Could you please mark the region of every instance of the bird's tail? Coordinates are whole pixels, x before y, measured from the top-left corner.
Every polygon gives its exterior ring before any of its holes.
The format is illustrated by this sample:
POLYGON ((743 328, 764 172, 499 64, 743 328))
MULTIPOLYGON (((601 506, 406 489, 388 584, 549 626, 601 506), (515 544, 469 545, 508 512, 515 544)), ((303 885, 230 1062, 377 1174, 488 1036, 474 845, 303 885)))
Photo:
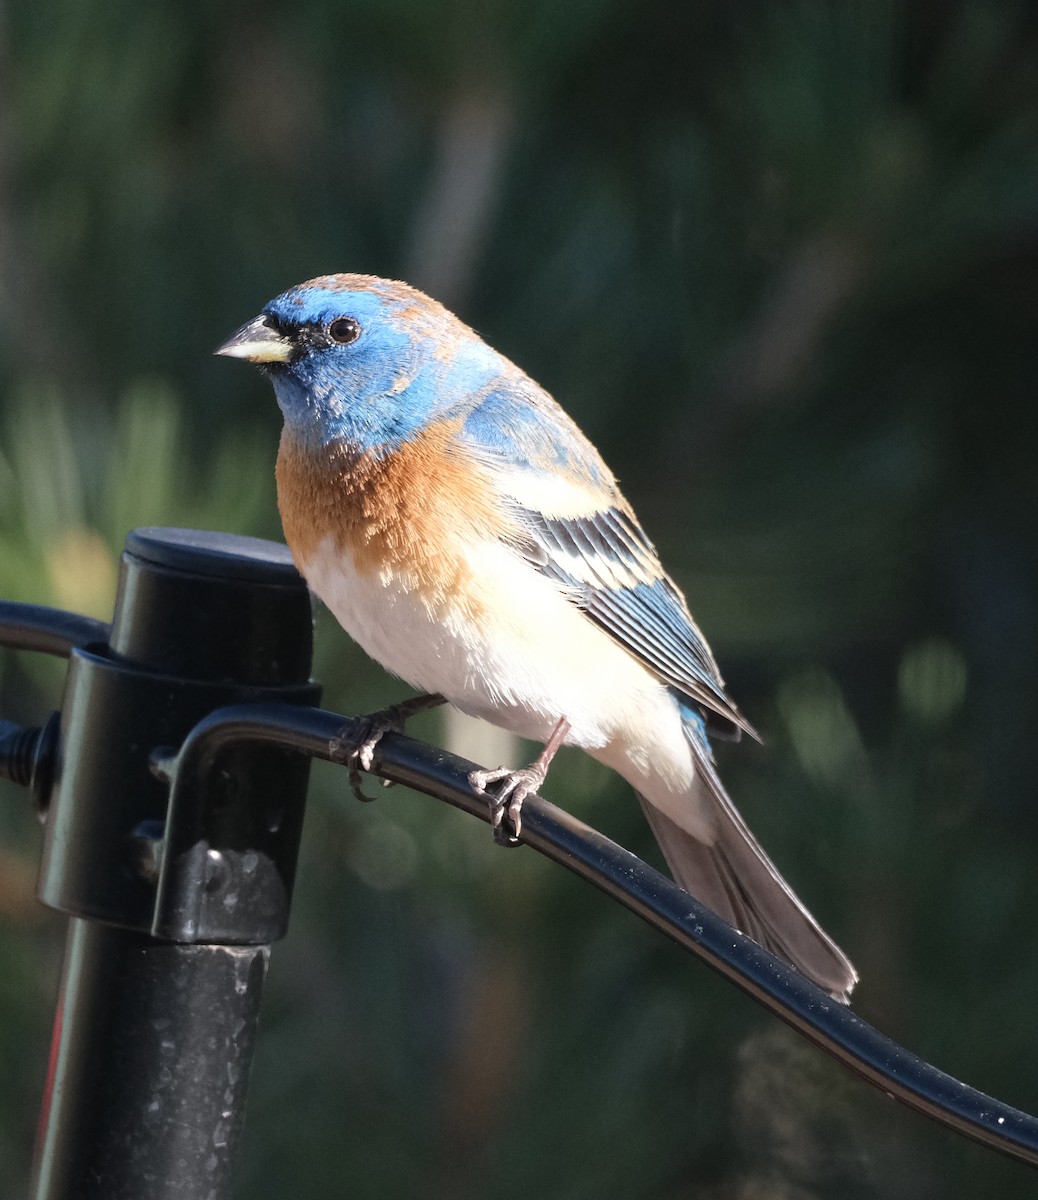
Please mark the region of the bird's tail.
POLYGON ((836 943, 828 937, 777 870, 738 813, 717 775, 701 721, 696 717, 686 722, 686 730, 696 755, 695 799, 701 810, 712 814, 716 835, 712 845, 694 838, 643 796, 639 796, 644 812, 677 883, 722 918, 797 969, 838 1000, 846 1004, 859 975, 836 943))

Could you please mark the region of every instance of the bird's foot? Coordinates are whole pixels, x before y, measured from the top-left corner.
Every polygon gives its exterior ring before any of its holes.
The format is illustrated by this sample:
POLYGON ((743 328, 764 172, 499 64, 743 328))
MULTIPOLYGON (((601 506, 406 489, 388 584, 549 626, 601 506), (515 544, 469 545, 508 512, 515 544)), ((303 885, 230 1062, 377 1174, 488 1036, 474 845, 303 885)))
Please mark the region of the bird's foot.
POLYGON ((469 773, 469 783, 478 794, 487 795, 487 786, 499 782, 500 786, 493 794, 488 795, 491 811, 491 823, 495 841, 502 845, 513 846, 519 844, 522 826, 521 813, 523 803, 527 796, 538 790, 544 781, 547 771, 536 764, 526 768, 512 769, 504 767, 491 770, 483 769, 469 773), (511 832, 504 827, 504 818, 506 811, 511 824, 511 832))
POLYGON ((537 791, 544 783, 550 764, 570 729, 570 723, 564 717, 558 723, 540 756, 528 767, 516 769, 501 767, 494 769, 478 769, 468 775, 470 786, 480 795, 486 795, 489 784, 500 783, 494 794, 488 795, 494 839, 499 845, 514 846, 519 844, 522 828, 522 807, 527 796, 537 791), (511 831, 504 828, 504 818, 506 811, 511 825, 511 831))
MULTIPOLYGON (((375 748, 387 732, 402 733, 409 718, 421 712, 444 703, 446 698, 438 694, 428 694, 415 697, 370 714, 359 716, 343 728, 329 743, 330 760, 347 766, 349 784, 354 795, 358 800, 369 802, 376 799, 365 794, 362 789, 361 770, 371 772, 373 765, 375 748)), ((383 788, 391 786, 393 781, 381 780, 383 788)))

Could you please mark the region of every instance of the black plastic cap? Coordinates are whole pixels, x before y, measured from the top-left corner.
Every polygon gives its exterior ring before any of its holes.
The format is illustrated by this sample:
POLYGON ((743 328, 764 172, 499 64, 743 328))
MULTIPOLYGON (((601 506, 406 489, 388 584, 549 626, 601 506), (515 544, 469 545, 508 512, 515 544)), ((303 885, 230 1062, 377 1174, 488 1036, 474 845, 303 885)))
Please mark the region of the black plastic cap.
POLYGON ((232 534, 174 528, 147 527, 130 532, 122 559, 118 598, 110 639, 111 650, 117 658, 145 669, 203 681, 227 681, 256 686, 283 686, 306 682, 312 657, 312 622, 309 593, 284 544, 232 534))
POLYGON ((206 576, 288 586, 298 586, 300 579, 287 546, 263 539, 217 531, 207 531, 170 527, 141 527, 129 533, 125 545, 126 552, 142 562, 206 576))

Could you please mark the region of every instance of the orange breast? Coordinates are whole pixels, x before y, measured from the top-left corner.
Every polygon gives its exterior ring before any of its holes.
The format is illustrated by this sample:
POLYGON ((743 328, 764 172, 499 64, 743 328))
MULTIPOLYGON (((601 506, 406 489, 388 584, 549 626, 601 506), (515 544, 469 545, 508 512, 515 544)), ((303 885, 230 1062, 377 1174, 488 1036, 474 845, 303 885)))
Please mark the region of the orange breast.
POLYGON ((458 426, 454 421, 435 424, 391 453, 379 456, 338 442, 314 450, 299 443, 286 428, 282 436, 276 470, 279 506, 286 538, 301 572, 329 539, 362 576, 384 571, 413 578, 415 587, 433 600, 466 590, 468 571, 463 549, 476 541, 505 536, 508 529, 501 508, 489 486, 488 473, 452 441, 458 426))

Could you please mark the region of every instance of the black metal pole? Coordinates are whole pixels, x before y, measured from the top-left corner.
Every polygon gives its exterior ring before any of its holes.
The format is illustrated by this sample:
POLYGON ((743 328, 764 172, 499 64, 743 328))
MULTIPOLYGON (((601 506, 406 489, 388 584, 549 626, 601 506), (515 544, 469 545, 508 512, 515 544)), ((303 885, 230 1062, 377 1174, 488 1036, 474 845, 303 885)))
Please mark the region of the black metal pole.
MULTIPOLYGON (((669 879, 580 820, 535 794, 524 801, 522 842, 579 875, 711 966, 789 1025, 884 1093, 955 1131, 1014 1158, 1038 1167, 1038 1118, 962 1083, 893 1041, 744 934, 738 932, 669 879)), ((210 713, 191 733, 176 755, 163 762, 162 769, 173 781, 173 808, 206 793, 220 756, 236 743, 269 742, 315 757, 336 761, 335 745, 352 727, 341 715, 317 709, 241 705, 210 713)), ((386 780, 401 783, 489 822, 490 810, 486 797, 474 791, 468 779, 476 764, 397 733, 388 733, 375 748, 372 772, 386 780)), ((156 910, 160 921, 169 905, 161 894, 156 910)), ((365 727, 358 723, 352 730, 359 735, 365 727)))
POLYGON ((267 957, 267 946, 182 945, 159 942, 146 935, 74 917, 70 924, 61 1002, 55 1025, 53 1052, 55 1068, 42 1129, 36 1196, 58 1198, 105 1197, 109 1200, 141 1200, 145 1197, 231 1197, 267 957))
POLYGON ((178 745, 198 721, 220 704, 243 702, 315 703, 320 691, 309 682, 312 636, 309 596, 282 547, 251 539, 173 530, 138 530, 128 538, 109 643, 72 650, 40 881, 41 900, 72 915, 36 1159, 34 1200, 227 1200, 231 1195, 269 944, 286 930, 305 800, 309 760, 282 749, 254 746, 228 751, 207 794, 167 819, 168 791, 149 766, 156 749, 178 745), (164 871, 175 874, 184 920, 160 936, 154 934, 157 882, 164 871))

